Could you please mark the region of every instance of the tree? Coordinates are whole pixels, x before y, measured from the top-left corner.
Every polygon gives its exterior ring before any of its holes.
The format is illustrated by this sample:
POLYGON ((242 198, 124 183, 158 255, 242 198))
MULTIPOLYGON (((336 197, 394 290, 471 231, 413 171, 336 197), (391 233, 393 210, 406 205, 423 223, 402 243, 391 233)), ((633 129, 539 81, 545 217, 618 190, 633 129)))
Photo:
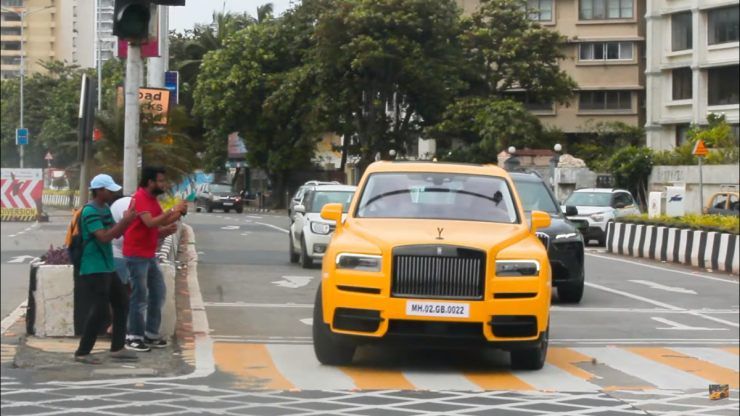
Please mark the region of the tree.
POLYGON ((481 0, 479 7, 469 18, 464 18, 459 41, 463 51, 464 58, 460 65, 460 75, 466 86, 458 97, 447 109, 444 121, 429 131, 431 135, 442 139, 443 147, 451 145, 453 139, 477 155, 477 148, 489 149, 485 156, 487 162, 495 161, 495 149, 499 150, 508 145, 536 147, 550 140, 537 120, 519 106, 514 105, 510 100, 555 103, 566 103, 577 84, 559 67, 559 62, 564 59, 565 38, 554 31, 544 28, 527 17, 526 2, 521 0, 481 0), (514 123, 501 123, 493 111, 481 112, 483 108, 503 110, 516 118, 511 119, 514 123), (470 124, 461 131, 455 120, 478 120, 480 125, 470 124), (486 122, 485 117, 494 117, 486 122))
POLYGON ((361 168, 370 163, 378 152, 385 158, 391 149, 403 154, 408 152, 413 141, 421 135, 424 128, 439 121, 444 110, 460 88, 458 69, 461 56, 458 38, 460 25, 459 10, 453 0, 346 0, 330 2, 313 2, 311 6, 320 10, 316 24, 315 45, 310 61, 316 69, 319 92, 319 113, 329 130, 337 132, 347 138, 343 152, 359 155, 361 168))
POLYGON ((629 146, 618 149, 609 160, 608 165, 616 186, 629 190, 643 206, 647 200, 647 182, 653 166, 653 153, 651 149, 646 147, 629 146))

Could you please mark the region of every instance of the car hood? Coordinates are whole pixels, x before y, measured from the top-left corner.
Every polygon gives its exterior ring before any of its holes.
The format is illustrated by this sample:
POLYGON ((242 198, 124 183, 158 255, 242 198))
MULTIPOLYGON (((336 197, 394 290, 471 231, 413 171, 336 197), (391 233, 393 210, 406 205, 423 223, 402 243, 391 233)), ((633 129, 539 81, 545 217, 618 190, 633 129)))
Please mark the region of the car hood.
POLYGON ((607 206, 576 206, 578 212, 578 216, 585 216, 590 215, 596 213, 601 213, 613 210, 612 208, 607 206))
POLYGON ((475 248, 488 252, 492 250, 497 251, 524 239, 530 235, 528 229, 520 224, 507 224, 471 221, 408 219, 359 219, 355 218, 346 222, 342 232, 342 238, 349 246, 369 252, 376 252, 380 248, 388 249, 396 246, 413 245, 454 245, 475 248))
POLYGON ((546 228, 539 229, 536 231, 548 234, 551 238, 559 234, 563 234, 574 233, 578 232, 577 228, 569 221, 562 217, 558 216, 551 216, 551 225, 546 228))

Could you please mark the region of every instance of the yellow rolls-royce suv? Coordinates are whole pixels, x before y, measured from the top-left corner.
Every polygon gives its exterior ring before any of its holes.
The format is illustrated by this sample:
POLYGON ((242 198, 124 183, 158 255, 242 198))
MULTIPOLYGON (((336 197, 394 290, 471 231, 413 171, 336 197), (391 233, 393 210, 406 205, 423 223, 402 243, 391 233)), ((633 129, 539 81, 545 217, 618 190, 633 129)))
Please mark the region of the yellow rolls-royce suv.
POLYGON ((548 344, 549 310, 551 295, 551 273, 546 250, 535 234, 536 229, 549 226, 550 218, 547 213, 535 211, 527 219, 508 173, 498 167, 442 163, 376 162, 366 169, 344 221, 341 204, 326 204, 321 211, 322 218, 336 222, 336 230, 323 259, 322 278, 314 306, 313 335, 315 355, 322 364, 341 365, 351 363, 356 347, 369 342, 391 342, 414 347, 493 347, 509 350, 513 368, 539 369, 544 365, 548 344))

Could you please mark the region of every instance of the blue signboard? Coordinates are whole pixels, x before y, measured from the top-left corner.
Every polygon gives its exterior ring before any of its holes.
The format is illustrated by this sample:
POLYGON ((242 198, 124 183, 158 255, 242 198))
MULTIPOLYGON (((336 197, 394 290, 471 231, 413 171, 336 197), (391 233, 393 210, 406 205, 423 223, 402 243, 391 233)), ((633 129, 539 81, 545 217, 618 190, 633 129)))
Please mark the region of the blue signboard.
POLYGON ((28 145, 29 141, 29 133, 27 128, 20 128, 16 129, 16 144, 19 145, 28 145))
POLYGON ((165 71, 165 88, 170 91, 170 105, 179 104, 179 71, 165 71))

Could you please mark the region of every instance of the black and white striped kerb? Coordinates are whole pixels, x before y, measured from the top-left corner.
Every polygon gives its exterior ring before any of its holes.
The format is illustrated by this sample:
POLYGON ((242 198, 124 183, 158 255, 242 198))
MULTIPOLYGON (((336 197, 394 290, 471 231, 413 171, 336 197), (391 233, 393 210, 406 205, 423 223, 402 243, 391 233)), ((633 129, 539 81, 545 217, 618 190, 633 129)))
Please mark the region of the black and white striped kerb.
POLYGON ((607 231, 607 240, 606 247, 608 252, 628 256, 639 257, 690 265, 702 268, 727 272, 735 274, 740 274, 740 236, 726 233, 699 231, 658 226, 620 223, 609 223, 607 231))

